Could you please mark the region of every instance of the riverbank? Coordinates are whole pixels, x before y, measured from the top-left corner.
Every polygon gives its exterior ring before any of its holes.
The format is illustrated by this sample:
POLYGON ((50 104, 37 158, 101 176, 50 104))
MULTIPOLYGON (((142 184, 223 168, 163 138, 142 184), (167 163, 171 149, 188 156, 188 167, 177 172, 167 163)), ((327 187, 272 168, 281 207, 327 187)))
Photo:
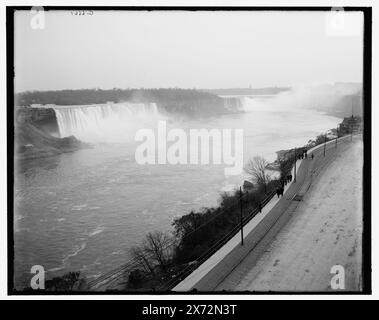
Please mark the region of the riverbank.
POLYGON ((91 147, 89 143, 84 143, 72 136, 61 138, 54 137, 46 133, 29 123, 25 122, 18 125, 16 125, 15 131, 15 160, 27 160, 55 156, 63 153, 76 151, 85 148, 91 147))

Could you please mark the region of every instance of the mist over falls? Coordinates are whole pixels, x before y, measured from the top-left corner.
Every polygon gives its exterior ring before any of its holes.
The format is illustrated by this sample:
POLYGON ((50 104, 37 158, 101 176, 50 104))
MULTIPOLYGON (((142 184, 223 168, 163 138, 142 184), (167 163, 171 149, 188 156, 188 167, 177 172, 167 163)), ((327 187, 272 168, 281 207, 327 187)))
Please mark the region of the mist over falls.
POLYGON ((15 115, 16 121, 22 123, 27 122, 49 134, 59 137, 73 135, 79 139, 90 142, 106 142, 122 141, 133 136, 137 128, 151 128, 158 119, 166 118, 173 122, 179 122, 177 127, 186 127, 195 121, 220 117, 230 114, 262 111, 291 113, 295 110, 313 109, 341 118, 348 116, 362 114, 362 85, 358 83, 336 83, 332 84, 286 88, 267 88, 255 89, 251 88, 239 89, 210 90, 176 89, 114 89, 110 90, 92 89, 24 92, 16 94, 15 98, 17 106, 15 115))
MULTIPOLYGON (((86 142, 121 142, 133 140, 136 130, 144 128, 156 128, 158 119, 167 120, 177 127, 197 126, 202 119, 210 117, 217 117, 227 114, 265 111, 272 112, 303 112, 311 109, 320 111, 340 118, 351 115, 352 111, 356 115, 362 115, 362 107, 360 93, 360 85, 335 84, 331 86, 297 87, 274 94, 267 94, 236 96, 221 96, 217 97, 221 102, 216 112, 211 115, 206 114, 214 107, 205 103, 201 108, 196 98, 185 100, 184 104, 176 108, 168 107, 167 102, 128 102, 82 105, 53 106, 56 116, 60 136, 63 137, 72 135, 86 142)), ((137 100, 144 100, 139 96, 137 100)))
MULTIPOLYGON (((184 122, 199 120, 197 119, 181 117, 177 114, 171 114, 159 111, 156 103, 135 103, 125 102, 123 103, 114 103, 94 105, 76 106, 53 106, 56 116, 60 137, 74 136, 81 140, 88 142, 120 142, 133 140, 136 130, 146 128, 155 128, 159 120, 168 120, 173 123, 178 127, 185 126, 184 122)), ((243 103, 244 99, 231 97, 223 99, 225 109, 236 112, 244 112, 243 103)))

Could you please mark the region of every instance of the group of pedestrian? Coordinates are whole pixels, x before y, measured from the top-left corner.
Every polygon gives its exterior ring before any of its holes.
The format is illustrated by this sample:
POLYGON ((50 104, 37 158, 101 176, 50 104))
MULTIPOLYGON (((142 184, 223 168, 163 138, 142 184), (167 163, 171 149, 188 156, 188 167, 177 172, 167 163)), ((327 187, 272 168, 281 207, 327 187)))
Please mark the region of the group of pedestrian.
POLYGON ((288 174, 288 175, 284 177, 280 180, 281 186, 276 189, 276 193, 279 199, 279 196, 283 196, 284 191, 284 187, 288 184, 287 183, 291 182, 293 177, 292 174, 288 174))
POLYGON ((282 186, 276 189, 276 193, 278 198, 281 196, 283 196, 284 190, 284 186, 282 183, 282 186))
MULTIPOLYGON (((276 190, 276 194, 278 198, 281 196, 283 197, 284 192, 284 188, 287 184, 287 183, 291 182, 293 178, 292 174, 288 174, 288 175, 281 179, 280 182, 280 188, 279 186, 276 190)), ((308 157, 307 150, 304 149, 297 157, 298 160, 305 159, 308 157)), ((260 203, 259 202, 258 207, 259 212, 262 212, 262 204, 260 203)), ((310 157, 311 157, 312 161, 314 158, 314 154, 312 153, 310 157)))
MULTIPOLYGON (((284 186, 288 183, 292 181, 292 174, 290 174, 280 180, 281 185, 276 190, 277 197, 283 196, 284 190, 284 186)), ((308 154, 306 149, 303 149, 301 153, 300 153, 296 156, 297 160, 301 160, 306 159, 308 158, 308 154)), ((312 160, 314 159, 314 155, 312 152, 310 156, 312 160)))
POLYGON ((298 155, 297 156, 297 160, 301 160, 305 158, 306 160, 307 158, 307 150, 305 149, 298 155))

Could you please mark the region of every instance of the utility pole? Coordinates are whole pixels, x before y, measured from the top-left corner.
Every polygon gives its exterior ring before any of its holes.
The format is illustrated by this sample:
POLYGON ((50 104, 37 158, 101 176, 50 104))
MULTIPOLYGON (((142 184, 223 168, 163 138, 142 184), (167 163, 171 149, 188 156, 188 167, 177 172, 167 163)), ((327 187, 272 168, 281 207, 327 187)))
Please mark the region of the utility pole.
POLYGON ((296 147, 295 148, 295 156, 294 171, 294 184, 296 181, 296 164, 297 160, 296 147))
POLYGON ((326 139, 326 133, 325 135, 324 146, 323 155, 325 158, 326 146, 326 141, 327 137, 326 139))
POLYGON ((242 191, 240 186, 240 221, 241 237, 241 245, 245 244, 244 243, 243 236, 243 217, 242 200, 242 191))
MULTIPOLYGON (((351 121, 354 121, 353 118, 354 120, 353 113, 353 97, 355 96, 352 96, 351 102, 352 102, 351 106, 352 108, 352 112, 351 121)), ((351 131, 351 140, 352 142, 353 128, 353 122, 351 124, 351 129, 350 127, 351 131)))

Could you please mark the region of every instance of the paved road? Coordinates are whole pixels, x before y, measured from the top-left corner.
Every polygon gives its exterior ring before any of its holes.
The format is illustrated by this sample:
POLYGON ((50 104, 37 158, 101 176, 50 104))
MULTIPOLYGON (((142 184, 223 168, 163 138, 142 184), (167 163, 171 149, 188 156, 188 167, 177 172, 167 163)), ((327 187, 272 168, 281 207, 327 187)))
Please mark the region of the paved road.
POLYGON ((332 277, 331 270, 333 266, 339 265, 344 267, 344 290, 351 291, 358 291, 362 289, 362 255, 363 197, 362 191, 363 147, 362 141, 355 141, 351 148, 339 153, 338 157, 333 161, 313 183, 294 214, 266 248, 263 254, 256 263, 252 263, 248 256, 234 270, 221 285, 237 291, 316 291, 330 291, 334 292, 342 290, 331 287, 331 281, 332 277))
MULTIPOLYGON (((300 203, 296 199, 301 200, 309 188, 315 178, 324 171, 327 166, 335 159, 337 155, 351 146, 350 137, 346 137, 343 141, 339 141, 336 147, 334 141, 326 145, 325 157, 323 147, 312 152, 315 156, 313 160, 309 157, 303 160, 297 174, 297 181, 291 185, 283 197, 265 218, 259 226, 259 230, 254 230, 248 237, 246 243, 249 247, 249 251, 239 263, 244 266, 237 265, 235 269, 239 268, 237 274, 246 274, 254 266, 268 246, 273 240, 278 233, 288 221, 300 203), (241 261, 247 259, 249 263, 242 264, 241 261), (262 235, 257 237, 257 232, 262 235), (244 268, 247 270, 240 270, 244 268)), ((235 277, 233 268, 216 287, 212 289, 217 291, 224 290, 235 290, 235 286, 236 280, 231 278, 235 277)))
POLYGON ((308 189, 314 177, 329 163, 333 160, 340 149, 348 147, 351 143, 349 137, 344 137, 338 141, 337 149, 334 141, 326 144, 326 152, 324 157, 324 149, 322 146, 311 152, 308 152, 308 158, 302 161, 298 169, 296 183, 292 183, 287 190, 284 195, 266 215, 262 217, 259 223, 244 239, 244 245, 236 247, 225 256, 222 261, 213 267, 213 269, 204 276, 192 287, 200 291, 210 291, 228 289, 220 285, 247 255, 256 257, 256 260, 261 255, 265 248, 288 220, 300 202, 293 200, 294 196, 302 196, 308 189), (314 160, 310 157, 313 152, 314 160))

